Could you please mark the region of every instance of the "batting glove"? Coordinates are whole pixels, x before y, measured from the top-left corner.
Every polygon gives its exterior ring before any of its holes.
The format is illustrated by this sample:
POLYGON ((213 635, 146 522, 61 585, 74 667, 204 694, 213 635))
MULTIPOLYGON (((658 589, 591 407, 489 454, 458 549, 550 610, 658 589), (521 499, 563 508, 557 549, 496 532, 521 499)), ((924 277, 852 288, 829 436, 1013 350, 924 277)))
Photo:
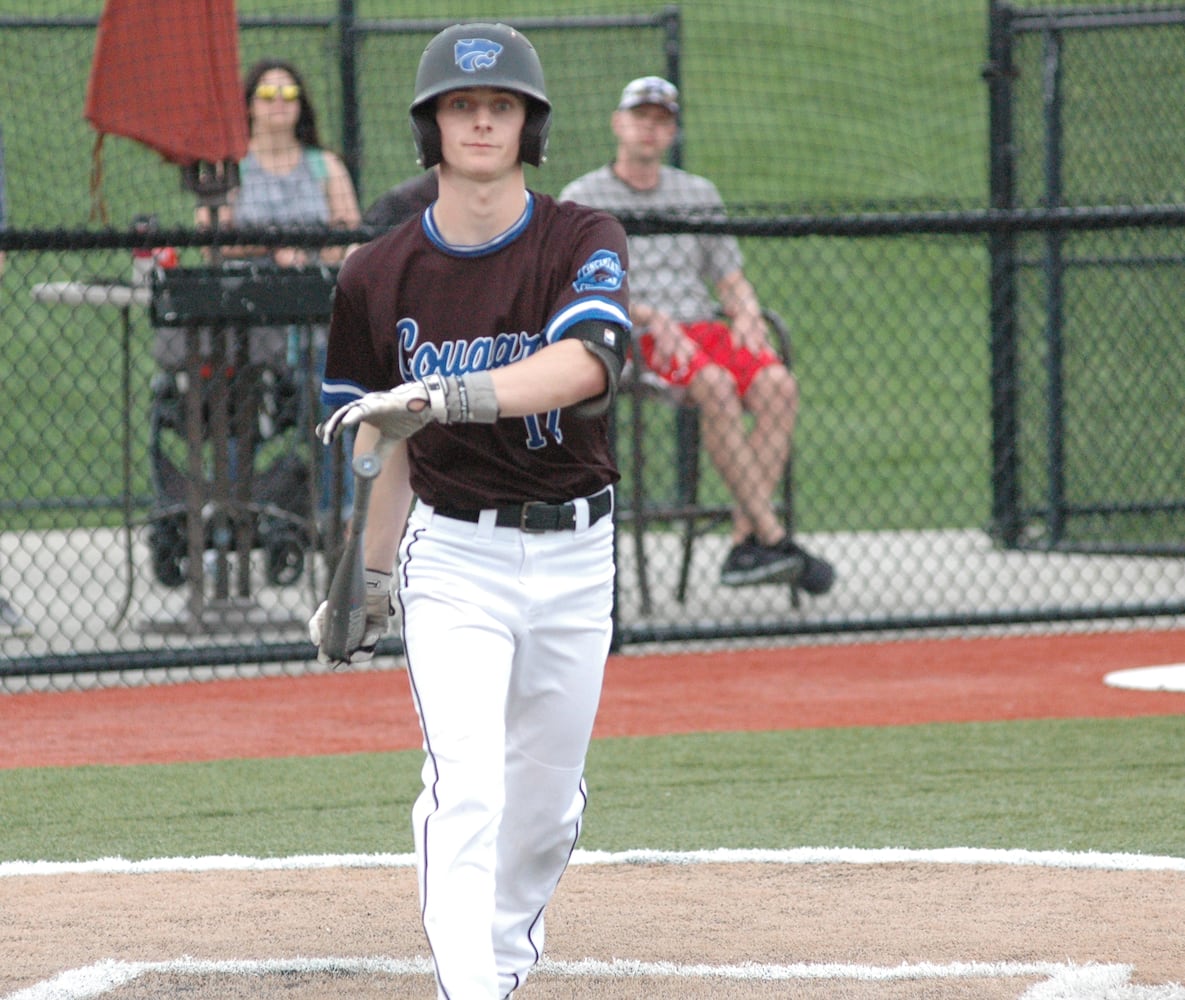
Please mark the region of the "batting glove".
POLYGON ((387 634, 391 618, 395 612, 390 596, 392 574, 375 570, 367 569, 364 574, 366 586, 366 619, 363 634, 358 647, 350 652, 345 660, 333 660, 325 653, 321 641, 325 631, 325 621, 327 614, 327 602, 322 602, 308 623, 309 638, 318 649, 318 662, 338 667, 344 663, 358 664, 372 659, 378 642, 387 634))
POLYGON ((432 374, 419 381, 405 383, 390 390, 369 393, 337 410, 316 431, 327 446, 347 427, 366 422, 378 427, 381 437, 394 441, 406 439, 430 422, 451 423, 494 423, 498 418, 498 407, 491 374, 486 370, 459 377, 432 374))

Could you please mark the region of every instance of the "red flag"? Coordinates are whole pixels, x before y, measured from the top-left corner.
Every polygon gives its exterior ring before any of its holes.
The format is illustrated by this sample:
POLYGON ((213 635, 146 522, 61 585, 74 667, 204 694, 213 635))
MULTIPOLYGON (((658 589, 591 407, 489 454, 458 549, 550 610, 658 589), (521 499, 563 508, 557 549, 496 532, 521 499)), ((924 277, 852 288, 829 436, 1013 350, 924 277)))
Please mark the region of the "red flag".
POLYGON ((242 159, 246 154, 249 134, 240 74, 237 21, 234 0, 188 0, 184 3, 163 3, 159 0, 107 0, 99 25, 86 98, 85 117, 99 134, 98 145, 105 134, 123 135, 160 152, 166 160, 184 166, 200 161, 217 162, 242 159))

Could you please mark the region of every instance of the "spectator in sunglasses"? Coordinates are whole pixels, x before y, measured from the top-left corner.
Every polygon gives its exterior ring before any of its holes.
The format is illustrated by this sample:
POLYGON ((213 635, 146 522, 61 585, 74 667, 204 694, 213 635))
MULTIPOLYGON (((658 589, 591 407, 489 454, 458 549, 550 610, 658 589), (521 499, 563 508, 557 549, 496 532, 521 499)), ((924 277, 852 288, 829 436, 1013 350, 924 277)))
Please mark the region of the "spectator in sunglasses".
MULTIPOLYGON (((353 183, 340 157, 323 146, 318 133, 315 111, 300 73, 291 63, 276 59, 266 59, 256 63, 245 77, 244 92, 250 137, 247 156, 239 163, 240 186, 229 193, 228 205, 220 211, 219 225, 264 226, 268 225, 358 227, 361 217, 353 183)), ((224 247, 223 256, 272 257, 280 266, 295 266, 318 261, 335 265, 343 259, 346 247, 224 247)), ((198 224, 208 224, 210 220, 205 209, 199 209, 198 224)))

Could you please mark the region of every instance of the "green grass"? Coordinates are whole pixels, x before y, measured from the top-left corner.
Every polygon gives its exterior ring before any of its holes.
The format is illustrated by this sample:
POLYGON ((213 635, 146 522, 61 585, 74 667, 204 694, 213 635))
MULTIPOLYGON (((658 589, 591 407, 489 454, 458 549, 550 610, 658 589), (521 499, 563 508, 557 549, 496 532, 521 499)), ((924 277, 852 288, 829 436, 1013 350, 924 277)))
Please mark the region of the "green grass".
MULTIPOLYGON (((1185 765, 1180 754, 1185 718, 1167 718, 989 723, 618 739, 593 742, 587 772, 591 795, 581 846, 588 849, 786 848, 812 846, 935 848, 957 846, 1185 855, 1179 808, 1185 789, 1185 765)), ((0 860, 72 860, 232 854, 254 856, 411 851, 409 808, 419 785, 420 752, 126 767, 0 770, 0 860)))

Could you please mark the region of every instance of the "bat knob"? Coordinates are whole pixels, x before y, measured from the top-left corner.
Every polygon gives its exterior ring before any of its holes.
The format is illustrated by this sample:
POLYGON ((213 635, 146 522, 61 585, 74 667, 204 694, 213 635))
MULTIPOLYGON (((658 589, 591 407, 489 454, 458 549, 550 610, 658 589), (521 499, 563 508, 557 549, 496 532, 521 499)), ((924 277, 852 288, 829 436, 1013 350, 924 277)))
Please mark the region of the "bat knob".
POLYGON ((354 458, 352 465, 354 475, 364 479, 374 479, 379 473, 381 464, 377 455, 372 452, 366 452, 354 458))

